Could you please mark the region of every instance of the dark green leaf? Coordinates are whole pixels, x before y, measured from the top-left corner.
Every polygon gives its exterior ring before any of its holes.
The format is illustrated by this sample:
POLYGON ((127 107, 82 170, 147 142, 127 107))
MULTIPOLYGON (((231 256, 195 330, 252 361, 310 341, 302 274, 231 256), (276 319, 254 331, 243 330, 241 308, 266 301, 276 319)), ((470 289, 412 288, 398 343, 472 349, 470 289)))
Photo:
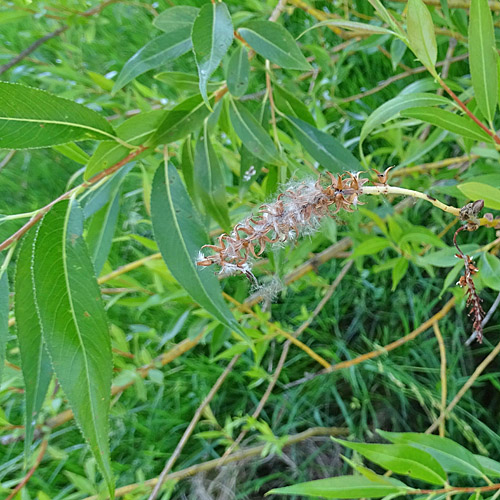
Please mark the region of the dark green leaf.
POLYGON ((0 384, 2 379, 3 368, 5 360, 5 354, 7 338, 9 334, 9 328, 8 324, 9 320, 9 286, 8 282, 7 271, 4 270, 0 278, 0 384))
POLYGON ((481 278, 482 282, 488 287, 496 291, 500 291, 500 259, 494 255, 486 252, 482 254, 479 266, 481 278))
MULTIPOLYGON (((169 111, 161 110, 155 110, 148 112, 140 113, 127 120, 117 127, 116 131, 118 136, 128 143, 137 146, 144 144, 148 141, 166 116, 169 111)), ((117 143, 102 142, 97 148, 87 165, 84 175, 84 179, 87 180, 102 171, 107 169, 123 159, 130 153, 130 149, 117 143)), ((147 151, 134 158, 137 159, 150 153, 147 151)))
POLYGON ((216 277, 211 270, 200 268, 195 262, 201 247, 208 241, 205 231, 190 201, 187 193, 174 166, 169 163, 167 175, 163 164, 158 169, 153 180, 151 208, 154 234, 164 260, 173 276, 198 304, 203 307, 220 322, 234 331, 241 333, 239 326, 222 298, 220 286, 216 277))
POLYGON ((498 76, 497 72, 498 58, 496 50, 494 27, 492 16, 488 0, 472 0, 470 4, 469 37, 469 61, 472 83, 477 104, 481 112, 489 123, 492 123, 495 113, 498 100, 498 76))
POLYGON ((297 118, 306 122, 313 127, 317 126, 314 119, 308 108, 300 98, 298 98, 292 93, 277 84, 273 84, 273 88, 276 107, 283 113, 297 118))
POLYGON ((256 21, 249 23, 246 27, 238 29, 238 32, 245 41, 260 55, 285 69, 310 70, 311 67, 297 45, 294 39, 286 29, 276 23, 268 21, 256 21))
POLYGON ((137 52, 126 62, 118 76, 113 88, 113 92, 116 92, 136 77, 150 70, 161 66, 179 57, 189 51, 192 47, 190 27, 182 27, 172 31, 161 35, 148 43, 137 52))
POLYGON ((153 25, 162 31, 169 32, 175 31, 179 29, 183 29, 191 31, 194 21, 199 11, 199 9, 195 7, 184 5, 179 5, 167 9, 160 13, 153 21, 153 25))
POLYGON ((200 84, 200 91, 206 104, 210 107, 207 94, 207 84, 210 77, 217 68, 232 43, 233 37, 233 27, 230 14, 225 3, 219 1, 207 3, 202 6, 194 22, 192 30, 192 43, 198 69, 200 84))
POLYGON ((266 162, 271 163, 275 163, 280 162, 279 154, 272 140, 269 135, 249 111, 241 103, 231 99, 230 102, 230 119, 236 133, 246 148, 257 157, 266 162))
MULTIPOLYGON (((199 202, 195 192, 194 165, 194 153, 191 136, 189 136, 184 143, 182 148, 181 161, 181 169, 183 176, 184 182, 186 186, 187 190, 192 201, 196 204, 199 202)), ((197 205, 198 209, 201 205, 197 205)))
POLYGON ((407 25, 409 46, 417 57, 428 70, 435 73, 434 67, 436 62, 437 54, 437 45, 434 31, 434 27, 430 13, 428 9, 422 0, 409 0, 408 5, 407 25))
POLYGON ((244 46, 240 46, 232 54, 227 67, 227 77, 226 75, 228 89, 231 94, 236 97, 240 97, 244 95, 248 87, 250 65, 248 59, 248 52, 244 46))
POLYGON ((34 246, 33 271, 33 285, 45 344, 49 353, 55 373, 73 411, 77 422, 91 449, 98 466, 106 481, 110 493, 115 488, 110 464, 108 435, 109 429, 108 419, 111 387, 112 363, 111 346, 106 316, 91 260, 82 236, 83 219, 81 210, 75 205, 71 208, 69 202, 60 202, 42 219, 34 246))
POLYGON ((474 201, 481 199, 484 200, 485 207, 491 208, 496 210, 500 209, 500 189, 491 185, 478 182, 468 182, 457 185, 457 188, 468 198, 474 201))
POLYGON ((329 499, 381 498, 391 494, 403 493, 411 489, 402 482, 392 478, 386 478, 381 476, 382 481, 378 482, 371 480, 364 476, 341 476, 296 484, 288 487, 278 488, 269 491, 266 495, 274 494, 285 495, 297 495, 309 497, 321 497, 329 499))
POLYGON ((220 165, 210 140, 206 121, 202 132, 199 137, 196 145, 194 161, 194 174, 195 190, 199 195, 204 205, 206 212, 212 216, 224 229, 228 228, 230 224, 227 205, 225 189, 225 184, 220 165))
POLYGON ((17 149, 38 148, 47 147, 90 138, 101 139, 114 139, 114 131, 110 124, 104 118, 94 111, 80 104, 50 94, 41 90, 17 84, 0 82, 0 148, 17 149))
POLYGON ((443 109, 432 107, 417 107, 401 111, 401 116, 405 117, 414 118, 442 128, 458 135, 469 138, 476 141, 494 142, 492 138, 474 122, 468 116, 461 116, 443 109))
POLYGON ((37 311, 38 306, 36 302, 33 285, 33 269, 32 265, 34 244, 36 230, 33 229, 24 237, 17 261, 15 277, 15 312, 18 341, 21 359, 21 365, 25 387, 25 410, 26 414, 25 425, 25 457, 28 458, 33 438, 34 427, 33 423, 42 405, 48 389, 52 374, 49 358, 44 345, 41 327, 37 311))
POLYGON ((346 447, 354 450, 373 462, 388 470, 437 485, 445 485, 447 480, 445 471, 436 459, 429 453, 418 448, 405 444, 377 444, 357 443, 336 439, 334 440, 346 447))
MULTIPOLYGON (((211 113, 205 104, 201 95, 195 95, 181 102, 171 110, 169 112, 160 124, 156 132, 152 137, 150 142, 153 144, 165 144, 173 142, 183 138, 200 127, 203 123, 204 119, 211 113)), ((213 97, 211 101, 213 105, 213 97)))
POLYGON ((346 169, 361 170, 361 166, 358 160, 354 157, 350 151, 343 147, 341 143, 332 136, 324 132, 297 118, 287 116, 287 118, 293 126, 295 135, 304 148, 311 156, 328 170, 334 173, 345 171, 346 169))

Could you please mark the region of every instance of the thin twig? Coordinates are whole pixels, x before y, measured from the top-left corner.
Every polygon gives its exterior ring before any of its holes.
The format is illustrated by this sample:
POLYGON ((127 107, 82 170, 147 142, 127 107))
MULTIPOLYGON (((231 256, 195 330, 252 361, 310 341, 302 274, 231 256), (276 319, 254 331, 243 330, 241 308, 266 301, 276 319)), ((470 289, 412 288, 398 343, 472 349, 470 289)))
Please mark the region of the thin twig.
MULTIPOLYGON (((328 289, 324 296, 318 304, 307 320, 303 322, 297 330, 292 334, 296 338, 299 336, 308 328, 324 307, 344 277, 352 266, 354 260, 349 260, 328 289)), ((292 343, 289 339, 284 344, 282 352, 275 371, 269 384, 265 392, 252 415, 255 420, 260 414, 272 392, 277 382, 287 357, 289 349, 292 343)), ((236 439, 226 451, 223 456, 226 457, 232 453, 235 448, 239 445, 246 435, 249 430, 243 430, 236 439)))
POLYGON ((179 457, 184 447, 201 417, 204 410, 211 401, 217 392, 239 358, 241 354, 238 354, 233 357, 208 394, 199 406, 196 411, 173 453, 170 457, 162 471, 153 490, 148 499, 149 500, 155 500, 157 497, 169 473, 176 461, 179 457))
MULTIPOLYGON (((440 353, 440 361, 441 359, 440 367, 441 389, 441 413, 444 413, 446 409, 447 395, 447 385, 446 370, 447 366, 446 355, 446 351, 444 341, 437 320, 433 325, 434 332, 438 342, 440 353)), ((439 427, 439 435, 444 438, 445 435, 445 423, 443 419, 439 427)))

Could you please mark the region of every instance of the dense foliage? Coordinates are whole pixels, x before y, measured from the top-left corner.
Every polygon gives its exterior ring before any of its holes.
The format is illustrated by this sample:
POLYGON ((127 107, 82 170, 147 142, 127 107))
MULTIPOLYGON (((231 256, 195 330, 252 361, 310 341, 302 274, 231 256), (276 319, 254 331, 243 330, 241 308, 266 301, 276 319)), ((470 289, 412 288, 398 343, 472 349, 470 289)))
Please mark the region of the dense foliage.
POLYGON ((500 299, 500 219, 499 54, 497 48, 498 5, 484 0, 328 1, 136 1, 13 0, 0 5, 0 214, 0 371, 0 489, 4 498, 46 500, 119 497, 130 498, 262 498, 264 494, 347 498, 467 494, 496 497, 500 487, 500 426, 498 418, 498 303, 500 299), (399 479, 379 473, 391 470, 399 479))

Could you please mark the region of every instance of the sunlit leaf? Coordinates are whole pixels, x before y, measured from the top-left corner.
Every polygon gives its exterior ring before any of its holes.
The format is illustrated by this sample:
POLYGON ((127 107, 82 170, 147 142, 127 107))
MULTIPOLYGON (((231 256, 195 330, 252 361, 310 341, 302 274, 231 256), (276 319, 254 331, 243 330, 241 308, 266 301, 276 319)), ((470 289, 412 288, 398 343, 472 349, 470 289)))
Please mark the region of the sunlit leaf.
POLYGON ((500 189, 491 185, 478 182, 468 182, 457 185, 457 188, 467 197, 473 201, 481 199, 484 200, 485 207, 491 208, 496 210, 500 209, 500 189))
POLYGON ((481 257, 479 264, 481 279, 485 285, 494 290, 500 291, 500 259, 494 255, 486 252, 484 252, 481 257))
POLYGON ((427 7, 422 0, 408 0, 408 6, 407 23, 408 39, 410 47, 417 57, 431 72, 435 72, 434 68, 437 56, 437 45, 434 31, 434 27, 430 13, 427 7))
POLYGON ((391 246, 390 241, 386 238, 378 237, 374 236, 364 241, 355 247, 352 257, 356 257, 376 254, 381 251, 391 246))

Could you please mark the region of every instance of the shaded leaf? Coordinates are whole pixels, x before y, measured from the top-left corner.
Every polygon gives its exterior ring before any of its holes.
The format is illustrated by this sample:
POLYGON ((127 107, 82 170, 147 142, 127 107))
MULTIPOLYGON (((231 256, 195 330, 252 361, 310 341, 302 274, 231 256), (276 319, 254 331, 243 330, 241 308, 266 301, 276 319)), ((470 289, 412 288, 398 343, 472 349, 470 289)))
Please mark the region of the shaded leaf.
POLYGON ((53 146, 54 150, 80 164, 85 165, 89 161, 90 157, 86 152, 74 143, 69 143, 65 144, 53 146))
POLYGON ((473 121, 468 116, 461 116, 443 109, 432 107, 417 107, 401 111, 401 116, 405 117, 414 118, 442 128, 458 135, 464 137, 477 141, 482 141, 493 142, 493 139, 473 121))
POLYGON ((489 4, 487 0, 473 0, 470 4, 469 37, 469 62, 473 89, 477 104, 481 112, 488 122, 492 123, 494 117, 497 104, 499 87, 498 82, 498 56, 496 52, 495 36, 492 16, 489 4))
MULTIPOLYGON (((183 72, 166 71, 155 75, 154 78, 169 85, 177 91, 182 90, 193 92, 199 92, 199 87, 200 83, 197 75, 183 72)), ((215 91, 224 83, 222 82, 207 82, 207 91, 215 91)))
POLYGON ((151 208, 152 214, 153 231, 164 260, 173 276, 198 304, 204 308, 219 321, 231 329, 241 334, 241 330, 235 319, 222 298, 220 286, 216 277, 211 270, 201 269, 195 262, 201 247, 208 241, 205 231, 190 201, 187 193, 174 166, 169 163, 168 167, 161 165, 158 169, 153 180, 151 208))
POLYGON ((100 115, 94 111, 80 104, 52 95, 45 91, 18 84, 0 82, 0 148, 17 149, 38 148, 47 147, 90 138, 99 139, 114 139, 114 131, 110 124, 100 115))
POLYGON ((329 499, 337 498, 342 499, 371 498, 380 498, 385 496, 399 493, 403 493, 411 489, 402 482, 392 478, 385 478, 380 482, 376 482, 363 476, 340 476, 301 483, 286 487, 273 489, 266 494, 297 495, 312 497, 321 497, 329 499), (390 484, 385 484, 387 480, 390 484))
POLYGON ((179 5, 167 9, 160 13, 153 21, 153 25, 160 30, 167 32, 175 31, 179 29, 182 29, 191 31, 195 19, 198 14, 199 9, 195 7, 184 5, 179 5))
POLYGON ((287 69, 293 69, 306 71, 312 69, 297 45, 290 33, 284 28, 276 23, 268 21, 255 21, 238 30, 239 35, 260 55, 281 67, 287 69))
POLYGON ((248 52, 244 46, 240 46, 232 54, 227 67, 227 77, 226 75, 228 89, 231 94, 236 97, 240 97, 244 95, 248 87, 249 74, 250 70, 250 65, 248 59, 248 52))
POLYGON ((465 196, 474 201, 480 199, 484 200, 485 207, 500 210, 500 189, 490 185, 478 182, 467 182, 462 184, 457 185, 457 187, 465 196))
MULTIPOLYGON (((150 143, 155 144, 163 144, 170 143, 183 138, 200 127, 203 123, 204 119, 211 113, 205 104, 201 95, 195 95, 183 101, 170 110, 158 127, 156 133, 151 137, 150 143)), ((210 100, 213 105, 213 98, 210 100)))
POLYGON ((434 67, 436 62, 437 54, 437 45, 434 31, 434 27, 430 13, 427 7, 422 0, 409 0, 408 4, 407 25, 409 45, 411 49, 422 63, 431 73, 435 73, 434 67))
POLYGON ((1 384, 3 370, 5 359, 5 354, 7 338, 9 333, 9 327, 8 323, 9 317, 9 286, 8 281, 7 272, 5 269, 0 278, 0 382, 1 384))
MULTIPOLYGON (((168 111, 162 110, 156 110, 142 113, 132 117, 125 121, 117 127, 116 132, 119 137, 130 144, 137 146, 141 145, 147 142, 158 128, 163 119, 167 116, 168 111)), ((102 142, 97 148, 88 163, 84 173, 84 180, 88 180, 100 172, 114 165, 123 159, 130 153, 130 149, 117 143, 102 142)), ((150 153, 149 150, 134 158, 136 160, 150 153)))
POLYGON ((207 3, 202 6, 194 22, 192 29, 192 39, 193 49, 198 69, 200 91, 207 106, 210 107, 207 94, 207 84, 210 77, 217 68, 232 43, 233 37, 233 27, 230 14, 225 3, 219 1, 207 3))
POLYGON ((293 117, 287 116, 287 118, 293 126, 295 135, 304 148, 314 159, 331 172, 339 172, 347 170, 345 169, 361 170, 361 166, 359 162, 339 141, 329 134, 321 131, 302 120, 293 117))
POLYGON ((34 246, 33 270, 35 295, 45 344, 49 353, 55 373, 74 413, 76 420, 89 445, 111 494, 115 488, 110 464, 108 436, 109 428, 108 420, 111 384, 112 364, 111 346, 106 316, 94 271, 82 234, 83 228, 82 211, 75 205, 71 208, 69 202, 60 202, 41 221, 34 246))
MULTIPOLYGON (((423 256, 418 258, 418 262, 424 264, 429 264, 438 267, 449 267, 454 266, 457 262, 457 256, 456 258, 457 249, 453 246, 434 252, 430 252, 423 256)), ((461 248, 464 253, 469 254, 478 248, 478 244, 466 244, 461 246, 461 248)))
POLYGON ((242 103, 230 99, 230 119, 236 133, 246 148, 257 157, 266 162, 271 163, 280 162, 279 154, 272 140, 269 135, 249 111, 244 107, 242 103))
POLYGON ((30 230, 23 240, 17 261, 15 277, 15 311, 17 334, 21 360, 21 365, 25 387, 25 459, 28 458, 33 438, 34 427, 33 423, 44 401, 52 375, 52 368, 44 345, 41 326, 37 312, 38 305, 36 301, 33 285, 33 271, 32 262, 36 230, 30 230))
POLYGON ((118 76, 113 88, 113 92, 116 92, 128 83, 138 76, 150 70, 161 66, 179 57, 189 51, 192 47, 190 26, 179 28, 173 31, 163 34, 152 40, 143 47, 137 52, 126 62, 118 76))
POLYGON ((494 255, 484 252, 481 257, 479 265, 480 273, 482 282, 487 286, 493 290, 500 291, 500 259, 494 255))
POLYGON ((282 113, 295 117, 306 122, 314 128, 316 125, 314 118, 304 102, 293 94, 278 84, 273 84, 274 97, 276 106, 282 113))

